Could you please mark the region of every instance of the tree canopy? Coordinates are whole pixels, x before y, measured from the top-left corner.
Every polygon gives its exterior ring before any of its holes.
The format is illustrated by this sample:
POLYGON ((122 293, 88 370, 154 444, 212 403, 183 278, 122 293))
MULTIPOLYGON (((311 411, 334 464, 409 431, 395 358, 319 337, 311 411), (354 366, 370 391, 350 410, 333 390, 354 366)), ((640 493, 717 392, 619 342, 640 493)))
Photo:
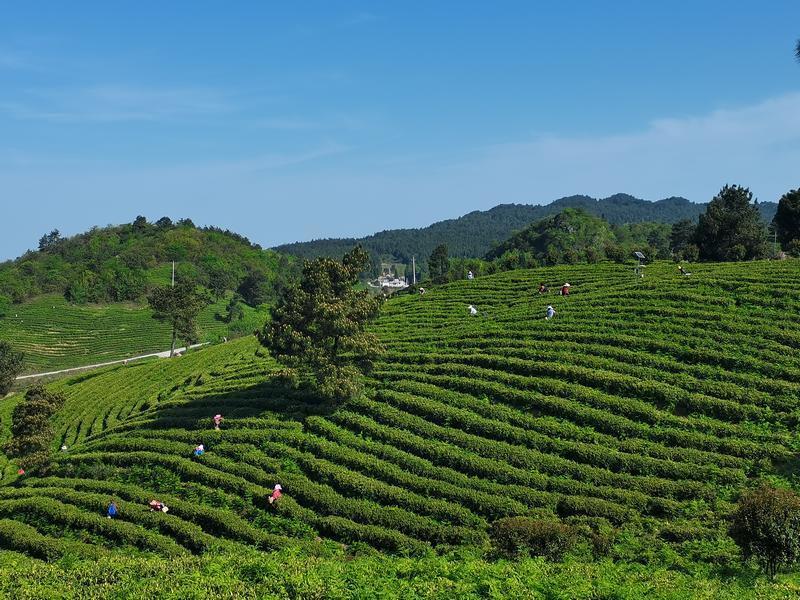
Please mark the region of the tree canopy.
POLYGON ((4 448, 7 455, 16 459, 19 466, 26 470, 40 467, 48 462, 50 454, 49 450, 54 437, 54 432, 50 419, 55 412, 64 404, 65 398, 62 394, 49 391, 42 385, 35 385, 26 392, 24 399, 15 406, 12 413, 11 438, 6 444, 4 448))
MULTIPOLYGON (((548 204, 501 204, 485 211, 474 211, 455 219, 444 220, 423 228, 405 229, 391 229, 358 239, 352 238, 325 239, 275 246, 276 251, 308 259, 324 256, 338 259, 356 244, 362 245, 372 256, 371 276, 379 276, 381 261, 411 264, 411 256, 416 256, 417 264, 423 275, 428 276, 427 259, 438 244, 446 244, 450 258, 473 258, 485 256, 493 247, 531 224, 561 212, 567 208, 583 209, 589 214, 603 218, 613 227, 629 224, 641 224, 647 222, 670 225, 681 219, 695 220, 706 210, 706 204, 689 202, 686 198, 673 197, 653 202, 636 198, 626 194, 617 194, 607 198, 597 199, 582 195, 565 197, 548 204)), ((775 203, 761 202, 758 207, 766 223, 774 217, 775 203)))
POLYGON ((167 286, 155 288, 148 298, 149 305, 153 309, 155 318, 170 325, 172 329, 171 349, 170 356, 174 354, 177 339, 185 341, 188 345, 196 342, 198 338, 197 329, 197 317, 200 312, 208 303, 208 299, 197 291, 196 285, 191 281, 185 280, 179 282, 174 286, 167 286))
POLYGON ((790 191, 783 195, 779 201, 777 210, 772 223, 775 228, 778 240, 783 248, 788 248, 792 240, 800 240, 800 188, 790 191))
POLYGON ((381 300, 362 290, 357 290, 358 277, 369 261, 368 253, 359 246, 344 256, 341 262, 326 258, 305 261, 299 281, 288 286, 280 300, 271 310, 271 319, 258 334, 258 339, 279 362, 290 369, 308 371, 313 377, 313 386, 321 396, 331 399, 340 399, 352 396, 360 390, 360 375, 371 368, 373 359, 380 350, 380 344, 376 336, 366 331, 366 325, 378 315, 381 300))
POLYGON ((442 283, 446 282, 448 278, 449 266, 448 250, 446 245, 440 244, 432 252, 428 260, 428 267, 430 278, 436 283, 442 283))
POLYGON ((297 267, 273 251, 264 250, 240 235, 213 227, 197 228, 186 218, 175 223, 166 216, 153 224, 141 215, 129 224, 92 229, 82 234, 64 239, 56 229, 39 239, 39 251, 29 251, 18 259, 0 264, 0 295, 17 303, 44 293, 58 293, 75 303, 137 301, 145 297, 152 287, 169 279, 169 261, 179 261, 178 270, 183 277, 192 276, 199 285, 209 288, 217 297, 237 288, 250 273, 259 273, 266 288, 274 288, 281 277, 297 274, 297 267))
POLYGON ((584 262, 591 258, 595 260, 604 256, 604 247, 616 240, 607 222, 580 209, 572 209, 568 208, 558 214, 534 223, 495 248, 486 255, 488 259, 498 258, 513 250, 532 253, 535 259, 551 264, 562 262, 584 262))
POLYGON ((15 351, 11 345, 7 341, 0 340, 0 398, 2 398, 11 388, 18 374, 21 372, 24 358, 23 353, 15 351))
POLYGON ((700 258, 704 260, 722 261, 748 260, 768 256, 768 248, 765 227, 757 207, 752 203, 753 195, 749 189, 736 185, 725 185, 708 205, 706 213, 700 216, 695 238, 695 242, 699 250, 700 258))

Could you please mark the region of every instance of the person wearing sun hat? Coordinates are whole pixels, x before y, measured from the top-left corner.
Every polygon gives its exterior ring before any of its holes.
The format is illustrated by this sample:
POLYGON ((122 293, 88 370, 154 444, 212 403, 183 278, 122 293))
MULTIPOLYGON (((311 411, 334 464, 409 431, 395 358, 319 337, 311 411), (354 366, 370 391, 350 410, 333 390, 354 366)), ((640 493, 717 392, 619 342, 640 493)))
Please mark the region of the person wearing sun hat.
POLYGON ((556 313, 552 305, 548 305, 546 311, 546 315, 545 319, 548 320, 552 319, 556 313))
POLYGON ((274 489, 271 495, 269 496, 268 500, 270 504, 274 504, 276 502, 281 498, 282 494, 282 488, 281 484, 275 484, 274 489))
POLYGON ((562 287, 560 292, 562 296, 568 296, 569 294, 571 285, 569 283, 565 283, 562 287))

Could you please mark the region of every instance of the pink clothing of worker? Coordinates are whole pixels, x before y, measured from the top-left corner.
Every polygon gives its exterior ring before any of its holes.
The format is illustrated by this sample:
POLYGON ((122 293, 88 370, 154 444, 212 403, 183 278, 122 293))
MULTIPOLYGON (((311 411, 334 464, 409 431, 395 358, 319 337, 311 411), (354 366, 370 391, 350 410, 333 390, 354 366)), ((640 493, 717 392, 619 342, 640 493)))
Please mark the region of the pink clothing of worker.
POLYGON ((269 496, 268 501, 269 499, 270 504, 273 504, 279 500, 282 496, 282 487, 280 484, 276 484, 274 488, 273 493, 269 496))

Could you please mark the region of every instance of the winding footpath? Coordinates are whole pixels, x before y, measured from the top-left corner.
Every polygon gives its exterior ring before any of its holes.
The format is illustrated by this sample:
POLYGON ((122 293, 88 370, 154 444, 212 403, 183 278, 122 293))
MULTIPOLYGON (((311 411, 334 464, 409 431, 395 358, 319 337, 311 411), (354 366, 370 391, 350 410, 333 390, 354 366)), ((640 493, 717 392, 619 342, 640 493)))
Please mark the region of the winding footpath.
MULTIPOLYGON (((144 359, 147 358, 169 358, 170 354, 170 350, 166 350, 161 352, 146 354, 128 358, 71 368, 48 372, 33 374, 23 375, 16 377, 16 380, 23 380, 43 377, 68 373, 87 370, 144 359)), ((208 344, 208 342, 204 343, 191 345, 187 349, 194 349, 208 344)), ((186 351, 187 347, 175 348, 175 353, 182 353, 186 351)))

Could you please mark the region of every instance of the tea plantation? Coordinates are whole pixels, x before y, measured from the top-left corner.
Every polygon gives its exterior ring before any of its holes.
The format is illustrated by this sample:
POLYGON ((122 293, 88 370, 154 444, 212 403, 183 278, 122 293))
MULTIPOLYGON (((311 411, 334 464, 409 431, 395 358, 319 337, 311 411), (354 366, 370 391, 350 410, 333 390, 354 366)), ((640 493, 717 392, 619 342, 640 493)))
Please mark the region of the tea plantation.
MULTIPOLYGON (((220 344, 177 358, 109 368, 51 384, 68 398, 56 420, 55 463, 48 475, 16 477, 16 469, 4 461, 0 501, 0 547, 5 548, 0 567, 30 586, 91 578, 108 593, 188 593, 224 583, 217 593, 252 597, 271 592, 313 597, 347 596, 369 585, 388 594, 446 597, 529 594, 533 597, 794 597, 800 584, 792 574, 770 584, 739 566, 738 550, 726 533, 728 514, 740 491, 763 476, 790 486, 796 483, 800 387, 800 267, 797 261, 692 266, 693 275, 682 277, 671 262, 649 266, 643 280, 625 266, 606 264, 512 271, 390 299, 374 328, 386 347, 361 397, 333 406, 284 388, 271 374, 277 369, 251 337, 220 344), (515 514, 558 518, 591 533, 595 546, 557 566, 533 558, 517 563, 485 559, 491 522, 515 514), (535 293, 541 280, 555 289, 568 280, 571 296, 535 293), (275 507, 266 500, 274 483, 282 484, 285 495, 275 507), (458 573, 433 552, 462 556, 458 573), (167 514, 149 511, 147 502, 155 497, 171 507, 167 514), (107 519, 103 511, 112 497, 118 502, 119 518, 107 519), (217 412, 226 418, 218 432, 210 420, 217 412), (147 584, 129 574, 137 570, 152 574, 147 584), (548 303, 557 310, 554 320, 543 319, 548 303), (195 459, 191 450, 201 442, 207 453, 195 459), (198 570, 191 582, 179 574, 190 567, 198 570), (478 307, 479 316, 468 316, 468 304, 478 307), (33 558, 57 563, 39 568, 33 558), (258 558, 258 550, 278 552, 258 558)), ((6 431, 13 395, 0 413, 6 431)))
MULTIPOLYGON (((58 295, 45 295, 12 307, 5 317, 0 317, 0 339, 6 340, 25 353, 24 373, 39 373, 106 362, 170 349, 170 327, 152 318, 152 311, 145 305, 132 304, 80 305, 69 303, 58 295)), ((218 319, 216 315, 225 313, 226 298, 207 306, 199 316, 198 325, 202 341, 217 341, 223 336, 232 337, 230 325, 218 319)), ((251 331, 263 321, 265 313, 243 305, 245 319, 234 324, 236 331, 251 331)))

